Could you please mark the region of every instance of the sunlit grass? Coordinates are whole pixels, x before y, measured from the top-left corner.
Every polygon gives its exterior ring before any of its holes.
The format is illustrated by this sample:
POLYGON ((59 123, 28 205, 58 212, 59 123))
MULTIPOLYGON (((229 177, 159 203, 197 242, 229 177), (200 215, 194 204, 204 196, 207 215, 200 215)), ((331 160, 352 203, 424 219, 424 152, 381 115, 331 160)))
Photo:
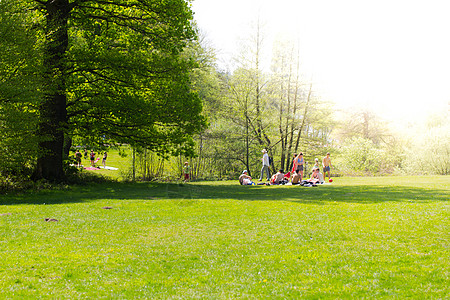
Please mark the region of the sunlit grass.
MULTIPOLYGON (((106 166, 115 168, 118 170, 108 169, 104 169, 102 163, 103 151, 96 151, 96 157, 101 159, 94 165, 101 168, 95 170, 81 170, 84 172, 89 172, 101 175, 111 179, 122 180, 124 175, 131 166, 130 160, 131 151, 124 147, 122 151, 127 155, 123 157, 119 155, 119 150, 112 148, 107 150, 108 152, 108 156, 106 162, 106 166)), ((89 156, 88 154, 87 159, 82 158, 82 165, 85 167, 91 167, 89 156)))
POLYGON ((128 184, 120 183, 75 187, 70 191, 43 191, 39 193, 2 196, 0 204, 0 288, 3 298, 171 298, 209 298, 213 299, 248 298, 258 299, 287 298, 387 298, 444 299, 449 297, 450 245, 449 177, 387 177, 383 178, 336 178, 333 184, 316 187, 261 186, 245 187, 233 182, 207 182, 183 184, 128 184), (58 222, 44 222, 46 217, 58 219, 58 222))

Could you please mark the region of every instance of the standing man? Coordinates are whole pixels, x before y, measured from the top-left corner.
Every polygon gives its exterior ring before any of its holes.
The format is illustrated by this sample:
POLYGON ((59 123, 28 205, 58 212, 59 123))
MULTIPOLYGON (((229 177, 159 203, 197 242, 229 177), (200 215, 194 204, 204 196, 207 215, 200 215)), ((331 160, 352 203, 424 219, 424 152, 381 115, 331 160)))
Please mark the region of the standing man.
POLYGON ((263 154, 262 161, 262 166, 261 173, 259 181, 261 181, 264 176, 264 172, 266 172, 267 176, 267 180, 270 181, 270 176, 269 169, 270 165, 269 161, 269 157, 266 149, 264 149, 262 150, 263 154))
POLYGON ((331 171, 330 171, 332 166, 331 161, 330 154, 329 151, 323 159, 323 168, 324 178, 326 178, 326 173, 328 173, 328 177, 330 181, 331 178, 331 171))
POLYGON ((77 167, 81 167, 81 161, 82 155, 79 151, 78 149, 75 154, 75 158, 77 163, 77 167))

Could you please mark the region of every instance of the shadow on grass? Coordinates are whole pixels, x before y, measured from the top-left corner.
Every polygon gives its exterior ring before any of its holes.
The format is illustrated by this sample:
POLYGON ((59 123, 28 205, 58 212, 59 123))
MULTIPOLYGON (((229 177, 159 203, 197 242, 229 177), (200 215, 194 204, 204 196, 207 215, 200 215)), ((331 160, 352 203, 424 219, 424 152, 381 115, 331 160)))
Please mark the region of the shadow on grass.
POLYGON ((105 199, 118 200, 145 200, 149 201, 166 200, 196 200, 200 199, 221 200, 264 201, 288 201, 320 205, 328 204, 332 202, 361 203, 377 203, 390 201, 407 202, 424 202, 449 201, 450 193, 447 189, 437 189, 433 190, 419 187, 367 185, 350 186, 326 185, 315 187, 287 186, 241 186, 234 183, 226 184, 199 184, 195 183, 183 184, 143 183, 109 183, 81 186, 73 186, 68 190, 60 190, 44 191, 11 195, 0 195, 0 205, 35 204, 57 204, 87 202, 105 199))

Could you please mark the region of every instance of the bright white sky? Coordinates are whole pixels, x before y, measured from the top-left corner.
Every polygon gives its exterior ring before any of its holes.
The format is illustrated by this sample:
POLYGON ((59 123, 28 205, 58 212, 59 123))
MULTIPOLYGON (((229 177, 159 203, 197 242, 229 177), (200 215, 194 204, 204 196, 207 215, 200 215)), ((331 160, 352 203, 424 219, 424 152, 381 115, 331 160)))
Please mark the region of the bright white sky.
MULTIPOLYGON (((251 23, 259 17, 265 24, 268 40, 279 34, 289 34, 293 41, 299 41, 303 69, 310 79, 313 75, 314 86, 324 100, 330 100, 341 106, 351 106, 368 107, 387 117, 411 121, 424 116, 429 112, 448 110, 450 103, 450 0, 225 0, 194 0, 192 6, 198 25, 216 50, 220 64, 224 66, 239 49, 239 40, 249 34, 251 23)), ((266 53, 270 55, 272 46, 269 41, 266 53)))

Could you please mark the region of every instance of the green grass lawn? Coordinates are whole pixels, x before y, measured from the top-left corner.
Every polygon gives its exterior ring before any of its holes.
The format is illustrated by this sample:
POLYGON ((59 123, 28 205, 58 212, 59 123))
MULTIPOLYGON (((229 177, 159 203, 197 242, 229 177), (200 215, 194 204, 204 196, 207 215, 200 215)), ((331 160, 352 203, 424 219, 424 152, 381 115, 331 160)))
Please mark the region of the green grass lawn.
MULTIPOLYGON (((102 175, 103 176, 108 177, 112 179, 116 179, 120 180, 123 176, 123 173, 127 171, 128 168, 131 168, 131 151, 125 148, 124 152, 128 155, 125 157, 120 157, 117 149, 108 149, 108 156, 106 162, 106 166, 111 167, 117 168, 119 170, 113 170, 103 169, 102 160, 103 155, 103 151, 96 151, 96 157, 101 159, 94 165, 101 168, 97 170, 81 170, 84 172, 89 172, 102 175)), ((90 167, 89 154, 87 159, 82 158, 82 165, 85 167, 90 167)))
POLYGON ((380 178, 336 178, 332 184, 315 187, 283 186, 240 186, 236 182, 194 182, 186 184, 118 183, 72 187, 65 191, 46 191, 0 196, 0 298, 37 299, 41 298, 64 299, 132 299, 137 298, 160 299, 291 299, 358 298, 381 299, 450 299, 450 177, 384 177, 380 178), (55 218, 59 222, 46 222, 44 218, 55 218))

